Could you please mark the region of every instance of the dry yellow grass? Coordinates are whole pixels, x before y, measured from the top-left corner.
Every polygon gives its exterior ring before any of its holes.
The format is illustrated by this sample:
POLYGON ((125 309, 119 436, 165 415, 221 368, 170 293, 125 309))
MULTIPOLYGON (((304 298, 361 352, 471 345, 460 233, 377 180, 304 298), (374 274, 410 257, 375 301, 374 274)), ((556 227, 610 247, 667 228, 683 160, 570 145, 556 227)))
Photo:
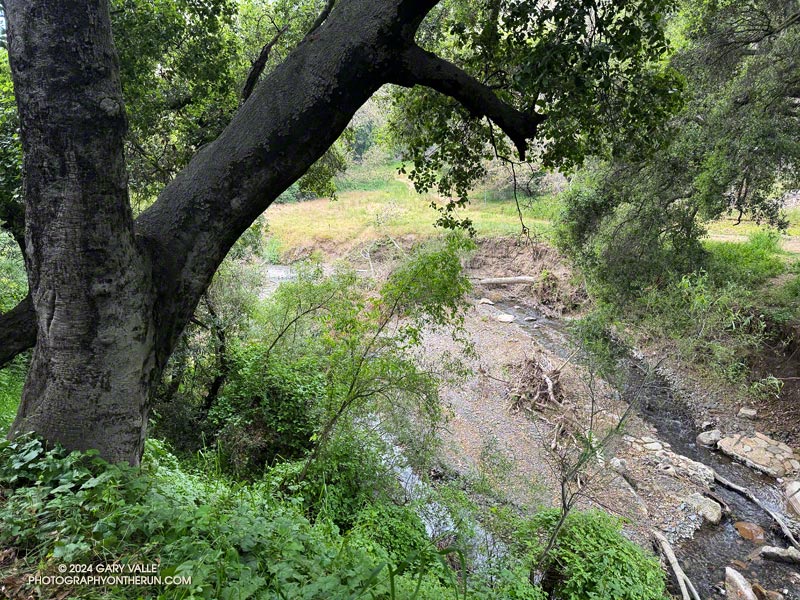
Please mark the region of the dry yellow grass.
MULTIPOLYGON (((266 213, 272 245, 281 253, 291 253, 299 249, 310 250, 317 248, 330 252, 346 251, 356 246, 389 236, 396 240, 418 239, 441 234, 442 230, 433 226, 439 214, 429 205, 436 196, 417 194, 410 183, 397 175, 396 164, 370 167, 353 166, 340 184, 343 189, 335 200, 324 198, 290 204, 274 204, 266 213)), ((484 200, 482 192, 477 192, 469 206, 459 211, 459 218, 471 218, 479 237, 521 234, 522 228, 514 200, 484 200)), ((547 239, 552 231, 552 222, 560 209, 556 198, 542 198, 522 208, 524 222, 533 234, 547 239)), ((709 240, 741 243, 763 227, 744 218, 738 225, 733 218, 725 217, 708 225, 709 240)), ((789 209, 788 213, 789 227, 782 240, 783 249, 792 254, 800 254, 800 209, 789 209)))
MULTIPOLYGON (((404 181, 389 181, 383 189, 364 191, 349 191, 340 193, 336 201, 325 198, 290 204, 273 205, 266 213, 270 235, 277 240, 279 252, 289 252, 297 248, 318 247, 329 249, 333 247, 346 248, 389 236, 395 239, 420 238, 441 234, 443 230, 434 226, 438 214, 430 205, 433 196, 416 194, 404 181)), ((522 229, 514 201, 496 201, 484 202, 479 198, 457 214, 471 219, 479 236, 511 235, 520 233, 522 229)), ((536 209, 523 208, 524 221, 533 233, 544 235, 551 230, 550 220, 535 217, 536 209)))

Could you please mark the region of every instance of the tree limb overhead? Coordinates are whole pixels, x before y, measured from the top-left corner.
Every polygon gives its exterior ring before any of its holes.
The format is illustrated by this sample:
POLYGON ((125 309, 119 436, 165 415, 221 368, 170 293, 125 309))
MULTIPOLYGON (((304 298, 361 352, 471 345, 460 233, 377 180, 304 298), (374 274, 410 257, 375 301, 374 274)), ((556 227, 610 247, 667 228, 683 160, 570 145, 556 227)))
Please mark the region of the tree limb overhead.
POLYGON ((546 117, 537 113, 526 114, 499 99, 491 89, 452 63, 415 45, 410 45, 403 54, 400 64, 401 68, 393 82, 406 87, 421 85, 431 88, 453 98, 459 102, 475 117, 486 117, 497 124, 512 141, 516 147, 521 159, 525 158, 528 140, 535 136, 539 125, 546 117))

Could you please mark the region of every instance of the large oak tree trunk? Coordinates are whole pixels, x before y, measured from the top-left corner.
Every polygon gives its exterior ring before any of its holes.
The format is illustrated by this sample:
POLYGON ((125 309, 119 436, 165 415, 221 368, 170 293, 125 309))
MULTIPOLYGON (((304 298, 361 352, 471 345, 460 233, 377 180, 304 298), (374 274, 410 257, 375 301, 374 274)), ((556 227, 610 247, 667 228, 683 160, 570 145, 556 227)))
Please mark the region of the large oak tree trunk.
POLYGON ((18 0, 7 2, 10 50, 24 146, 24 192, 26 200, 26 263, 36 323, 36 346, 13 433, 31 431, 75 449, 97 448, 109 460, 137 463, 142 448, 146 418, 146 399, 156 373, 154 355, 154 300, 148 263, 137 247, 128 197, 123 145, 126 121, 106 1, 56 2, 41 0, 18 0))

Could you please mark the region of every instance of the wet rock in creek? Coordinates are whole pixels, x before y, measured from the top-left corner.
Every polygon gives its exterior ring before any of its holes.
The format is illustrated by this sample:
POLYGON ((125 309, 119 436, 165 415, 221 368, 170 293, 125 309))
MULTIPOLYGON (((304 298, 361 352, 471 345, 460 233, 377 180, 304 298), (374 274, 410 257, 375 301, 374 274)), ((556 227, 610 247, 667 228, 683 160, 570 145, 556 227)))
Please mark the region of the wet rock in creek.
POLYGON ((752 437, 738 434, 722 438, 717 445, 720 450, 737 460, 752 468, 763 472, 774 477, 783 477, 788 473, 800 469, 800 463, 790 447, 761 433, 756 432, 752 437))
POLYGON ((783 600, 784 598, 783 594, 772 590, 768 590, 757 584, 753 584, 752 587, 753 591, 758 599, 759 600, 783 600))
POLYGON ((795 563, 800 564, 800 551, 793 547, 785 548, 770 546, 765 546, 760 549, 759 553, 762 558, 788 563, 795 563))
POLYGON ((725 589, 727 598, 731 600, 758 600, 749 582, 745 579, 743 575, 734 569, 726 567, 725 589))
POLYGON ((734 524, 734 526, 741 537, 754 542, 763 542, 765 539, 765 532, 761 527, 755 524, 747 522, 739 521, 734 524))
POLYGON ((719 503, 698 493, 693 493, 684 500, 684 502, 707 521, 713 524, 717 524, 721 521, 722 515, 722 508, 719 503))
POLYGON ((699 434, 696 439, 697 444, 702 446, 711 447, 715 447, 722 438, 720 430, 714 429, 715 430, 705 431, 699 434))
POLYGON ((785 497, 786 495, 787 510, 790 514, 796 517, 800 517, 800 481, 790 481, 786 484, 785 497))

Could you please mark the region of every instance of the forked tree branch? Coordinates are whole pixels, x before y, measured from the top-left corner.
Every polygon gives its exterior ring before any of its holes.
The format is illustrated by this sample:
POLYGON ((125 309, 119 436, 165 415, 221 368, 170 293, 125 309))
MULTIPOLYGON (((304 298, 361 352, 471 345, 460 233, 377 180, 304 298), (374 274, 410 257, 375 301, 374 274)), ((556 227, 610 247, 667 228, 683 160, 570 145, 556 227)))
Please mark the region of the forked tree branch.
POLYGON ((423 85, 453 98, 464 106, 474 117, 486 117, 498 125, 512 141, 516 147, 521 159, 525 159, 527 140, 534 137, 545 116, 537 113, 524 113, 498 98, 491 88, 476 79, 454 64, 415 45, 410 45, 403 54, 400 63, 400 71, 396 74, 394 83, 407 87, 423 85))
POLYGON ((265 68, 271 52, 273 48, 283 34, 287 31, 289 26, 285 25, 283 28, 279 29, 273 37, 262 49, 257 59, 253 62, 242 90, 239 104, 243 104, 250 96, 265 68))
POLYGON ((334 6, 336 0, 328 0, 324 8, 309 30, 306 35, 310 35, 320 27, 324 22, 327 18, 334 6))

